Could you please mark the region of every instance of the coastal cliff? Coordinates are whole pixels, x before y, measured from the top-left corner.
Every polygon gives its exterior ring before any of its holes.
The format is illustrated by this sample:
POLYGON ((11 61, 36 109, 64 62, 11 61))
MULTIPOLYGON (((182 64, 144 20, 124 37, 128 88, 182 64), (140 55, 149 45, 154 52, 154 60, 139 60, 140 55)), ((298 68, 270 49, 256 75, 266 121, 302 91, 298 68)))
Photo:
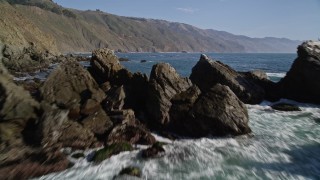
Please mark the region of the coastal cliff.
POLYGON ((108 47, 117 51, 128 52, 179 52, 183 51, 190 52, 294 52, 297 46, 302 42, 281 38, 253 38, 237 35, 222 31, 201 29, 187 24, 150 19, 125 17, 115 15, 99 11, 82 11, 64 8, 49 0, 43 1, 35 0, 31 1, 19 0, 2 0, 0 3, 1 14, 0 19, 0 41, 6 44, 23 45, 29 42, 34 42, 39 46, 52 51, 57 50, 60 52, 88 52, 98 48, 108 47))

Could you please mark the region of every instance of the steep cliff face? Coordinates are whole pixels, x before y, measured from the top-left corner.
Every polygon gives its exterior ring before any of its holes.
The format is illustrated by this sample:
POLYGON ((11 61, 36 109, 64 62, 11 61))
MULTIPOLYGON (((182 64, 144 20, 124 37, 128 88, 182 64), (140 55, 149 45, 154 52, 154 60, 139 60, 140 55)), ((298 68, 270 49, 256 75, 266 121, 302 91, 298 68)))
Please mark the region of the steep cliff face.
POLYGON ((190 25, 159 20, 123 17, 110 14, 99 11, 82 11, 67 9, 60 6, 49 0, 42 1, 36 0, 29 1, 21 0, 8 0, 11 4, 0 1, 1 9, 0 26, 1 30, 0 35, 0 39, 5 43, 13 43, 21 46, 31 41, 36 43, 40 43, 43 47, 53 49, 57 48, 60 52, 81 51, 90 51, 94 49, 106 47, 121 51, 140 52, 144 51, 153 52, 176 52, 181 51, 198 52, 202 51, 207 52, 294 52, 297 46, 300 42, 286 39, 272 38, 251 38, 244 36, 238 36, 225 32, 213 30, 203 30, 190 25))
POLYGON ((46 50, 50 50, 54 52, 57 51, 57 47, 55 43, 55 39, 50 35, 45 33, 36 26, 31 20, 26 17, 16 8, 12 6, 7 3, 0 2, 0 30, 1 28, 0 35, 0 39, 3 43, 15 46, 25 47, 29 46, 29 42, 32 42, 36 44, 41 48, 46 50))

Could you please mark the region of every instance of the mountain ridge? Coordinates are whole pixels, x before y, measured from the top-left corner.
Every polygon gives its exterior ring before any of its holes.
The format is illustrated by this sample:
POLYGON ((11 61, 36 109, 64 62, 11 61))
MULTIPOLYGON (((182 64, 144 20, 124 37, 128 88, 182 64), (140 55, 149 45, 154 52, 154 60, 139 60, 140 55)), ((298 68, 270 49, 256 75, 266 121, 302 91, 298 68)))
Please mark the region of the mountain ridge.
MULTIPOLYGON (((13 25, 17 32, 27 41, 33 42, 34 41, 39 42, 46 49, 55 49, 61 52, 73 52, 90 51, 97 48, 106 47, 121 52, 179 52, 183 51, 192 52, 240 52, 255 53, 259 52, 264 53, 295 52, 297 46, 301 41, 291 40, 283 38, 252 38, 241 35, 235 35, 228 32, 209 29, 201 29, 194 26, 183 23, 171 22, 164 20, 159 20, 142 18, 119 16, 99 11, 94 11, 90 10, 86 11, 65 8, 49 0, 42 1, 36 0, 11 0, 7 1, 1 0, 0 9, 6 8, 7 15, 0 17, 0 29, 5 29, 5 24, 1 22, 6 21, 12 17, 13 12, 18 14, 29 23, 31 27, 37 30, 38 34, 42 34, 41 38, 31 35, 25 32, 24 26, 18 28, 19 20, 15 19, 17 23, 13 25), (49 46, 47 42, 51 42, 49 46)), ((7 44, 7 41, 4 34, 9 32, 0 32, 0 40, 7 44)), ((19 41, 12 36, 13 41, 19 41)))

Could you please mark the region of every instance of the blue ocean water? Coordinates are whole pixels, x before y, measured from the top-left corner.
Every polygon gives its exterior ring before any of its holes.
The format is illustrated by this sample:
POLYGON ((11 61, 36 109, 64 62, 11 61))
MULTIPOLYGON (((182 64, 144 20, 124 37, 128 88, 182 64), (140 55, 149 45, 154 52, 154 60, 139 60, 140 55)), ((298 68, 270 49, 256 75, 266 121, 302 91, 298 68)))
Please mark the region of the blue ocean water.
MULTIPOLYGON (((276 81, 280 80, 290 68, 292 63, 296 57, 296 54, 288 54, 280 53, 282 54, 262 53, 207 53, 206 55, 215 60, 218 60, 228 65, 238 71, 243 71, 262 70, 268 73, 270 79, 276 81)), ((127 58, 131 61, 124 62, 120 62, 132 72, 136 72, 140 71, 149 75, 154 64, 161 62, 169 63, 174 67, 181 76, 188 77, 191 73, 192 69, 199 59, 201 54, 199 53, 118 53, 117 57, 127 58), (144 63, 140 62, 142 59, 147 61, 144 63)))
MULTIPOLYGON (((297 179, 320 179, 320 106, 318 105, 300 103, 288 100, 282 98, 281 102, 289 102, 297 105, 303 110, 299 112, 282 112, 274 110, 270 107, 273 103, 266 101, 258 105, 247 105, 249 116, 249 125, 252 130, 253 136, 227 137, 223 138, 207 137, 196 139, 182 139, 174 141, 155 135, 158 141, 163 141, 169 143, 164 146, 166 152, 162 157, 145 160, 141 158, 140 151, 147 146, 138 146, 137 150, 130 152, 123 152, 108 159, 99 164, 88 163, 85 158, 75 159, 69 156, 70 161, 74 163, 73 167, 64 171, 50 174, 38 179, 70 179, 75 180, 84 179, 112 179, 124 168, 128 166, 136 166, 142 170, 142 179, 170 180, 199 179, 207 180, 215 179, 220 180, 229 179, 234 180, 297 179)), ((215 60, 219 60, 239 71, 247 71, 259 69, 264 70, 272 81, 278 81, 290 68, 296 56, 295 54, 226 54, 208 53, 207 55, 215 60)), ((139 71, 149 75, 153 64, 160 62, 170 63, 182 76, 189 76, 192 68, 200 58, 200 53, 118 53, 118 57, 130 58, 130 62, 120 62, 127 68, 133 72, 139 71), (147 63, 140 63, 141 60, 147 60, 147 63)), ((84 154, 89 154, 93 150, 85 150, 84 154)), ((81 64, 88 65, 88 61, 81 64)))

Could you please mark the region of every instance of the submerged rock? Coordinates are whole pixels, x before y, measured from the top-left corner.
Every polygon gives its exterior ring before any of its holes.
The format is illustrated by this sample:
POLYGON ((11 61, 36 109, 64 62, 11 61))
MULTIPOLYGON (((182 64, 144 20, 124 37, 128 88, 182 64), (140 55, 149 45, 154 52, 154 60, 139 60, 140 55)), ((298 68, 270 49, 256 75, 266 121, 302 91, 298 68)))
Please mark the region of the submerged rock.
POLYGON ((115 143, 107 146, 102 149, 99 150, 95 153, 93 158, 92 161, 96 163, 99 163, 106 159, 112 157, 110 156, 118 154, 124 151, 131 151, 133 150, 133 146, 132 148, 131 144, 124 142, 120 142, 122 143, 115 143))
POLYGON ((223 85, 229 86, 230 89, 237 95, 239 99, 245 103, 252 104, 257 104, 261 102, 264 98, 265 93, 263 89, 259 86, 253 82, 247 79, 237 72, 230 67, 218 61, 214 61, 210 59, 205 55, 201 55, 199 62, 193 67, 192 72, 190 76, 191 81, 195 84, 200 88, 202 92, 206 92, 210 90, 213 86, 219 83, 223 85))
POLYGON ((150 119, 149 124, 167 125, 170 121, 169 112, 171 105, 171 99, 177 94, 188 89, 192 85, 191 81, 187 78, 183 78, 179 76, 175 69, 166 63, 161 63, 153 66, 150 77, 149 84, 148 93, 146 99, 146 109, 150 119))
POLYGON ((284 103, 278 103, 271 106, 271 107, 276 110, 283 111, 301 111, 301 109, 297 106, 292 104, 284 103))
POLYGON ((119 175, 127 175, 132 176, 141 177, 141 173, 142 174, 140 169, 138 167, 134 167, 130 166, 131 167, 127 167, 123 169, 119 172, 119 175))
POLYGON ((279 82, 281 89, 282 97, 295 100, 300 102, 313 103, 320 104, 320 41, 308 41, 301 44, 298 48, 298 57, 293 63, 291 68, 284 78, 279 82))
POLYGON ((199 92, 196 88, 190 89, 183 94, 192 94, 189 97, 182 94, 172 101, 174 104, 170 112, 173 118, 171 120, 170 128, 175 132, 188 136, 198 137, 210 135, 218 136, 231 135, 240 135, 250 133, 251 129, 248 125, 248 113, 246 107, 229 88, 230 87, 218 84, 212 88, 199 96, 199 92), (196 101, 194 100, 198 95, 199 97, 196 101))
POLYGON ((83 158, 85 157, 84 153, 81 152, 77 153, 72 154, 72 156, 71 157, 76 159, 83 158))
POLYGON ((152 146, 146 149, 142 150, 141 154, 142 158, 154 158, 159 156, 160 154, 165 152, 165 149, 163 147, 164 143, 159 142, 155 142, 152 146))

